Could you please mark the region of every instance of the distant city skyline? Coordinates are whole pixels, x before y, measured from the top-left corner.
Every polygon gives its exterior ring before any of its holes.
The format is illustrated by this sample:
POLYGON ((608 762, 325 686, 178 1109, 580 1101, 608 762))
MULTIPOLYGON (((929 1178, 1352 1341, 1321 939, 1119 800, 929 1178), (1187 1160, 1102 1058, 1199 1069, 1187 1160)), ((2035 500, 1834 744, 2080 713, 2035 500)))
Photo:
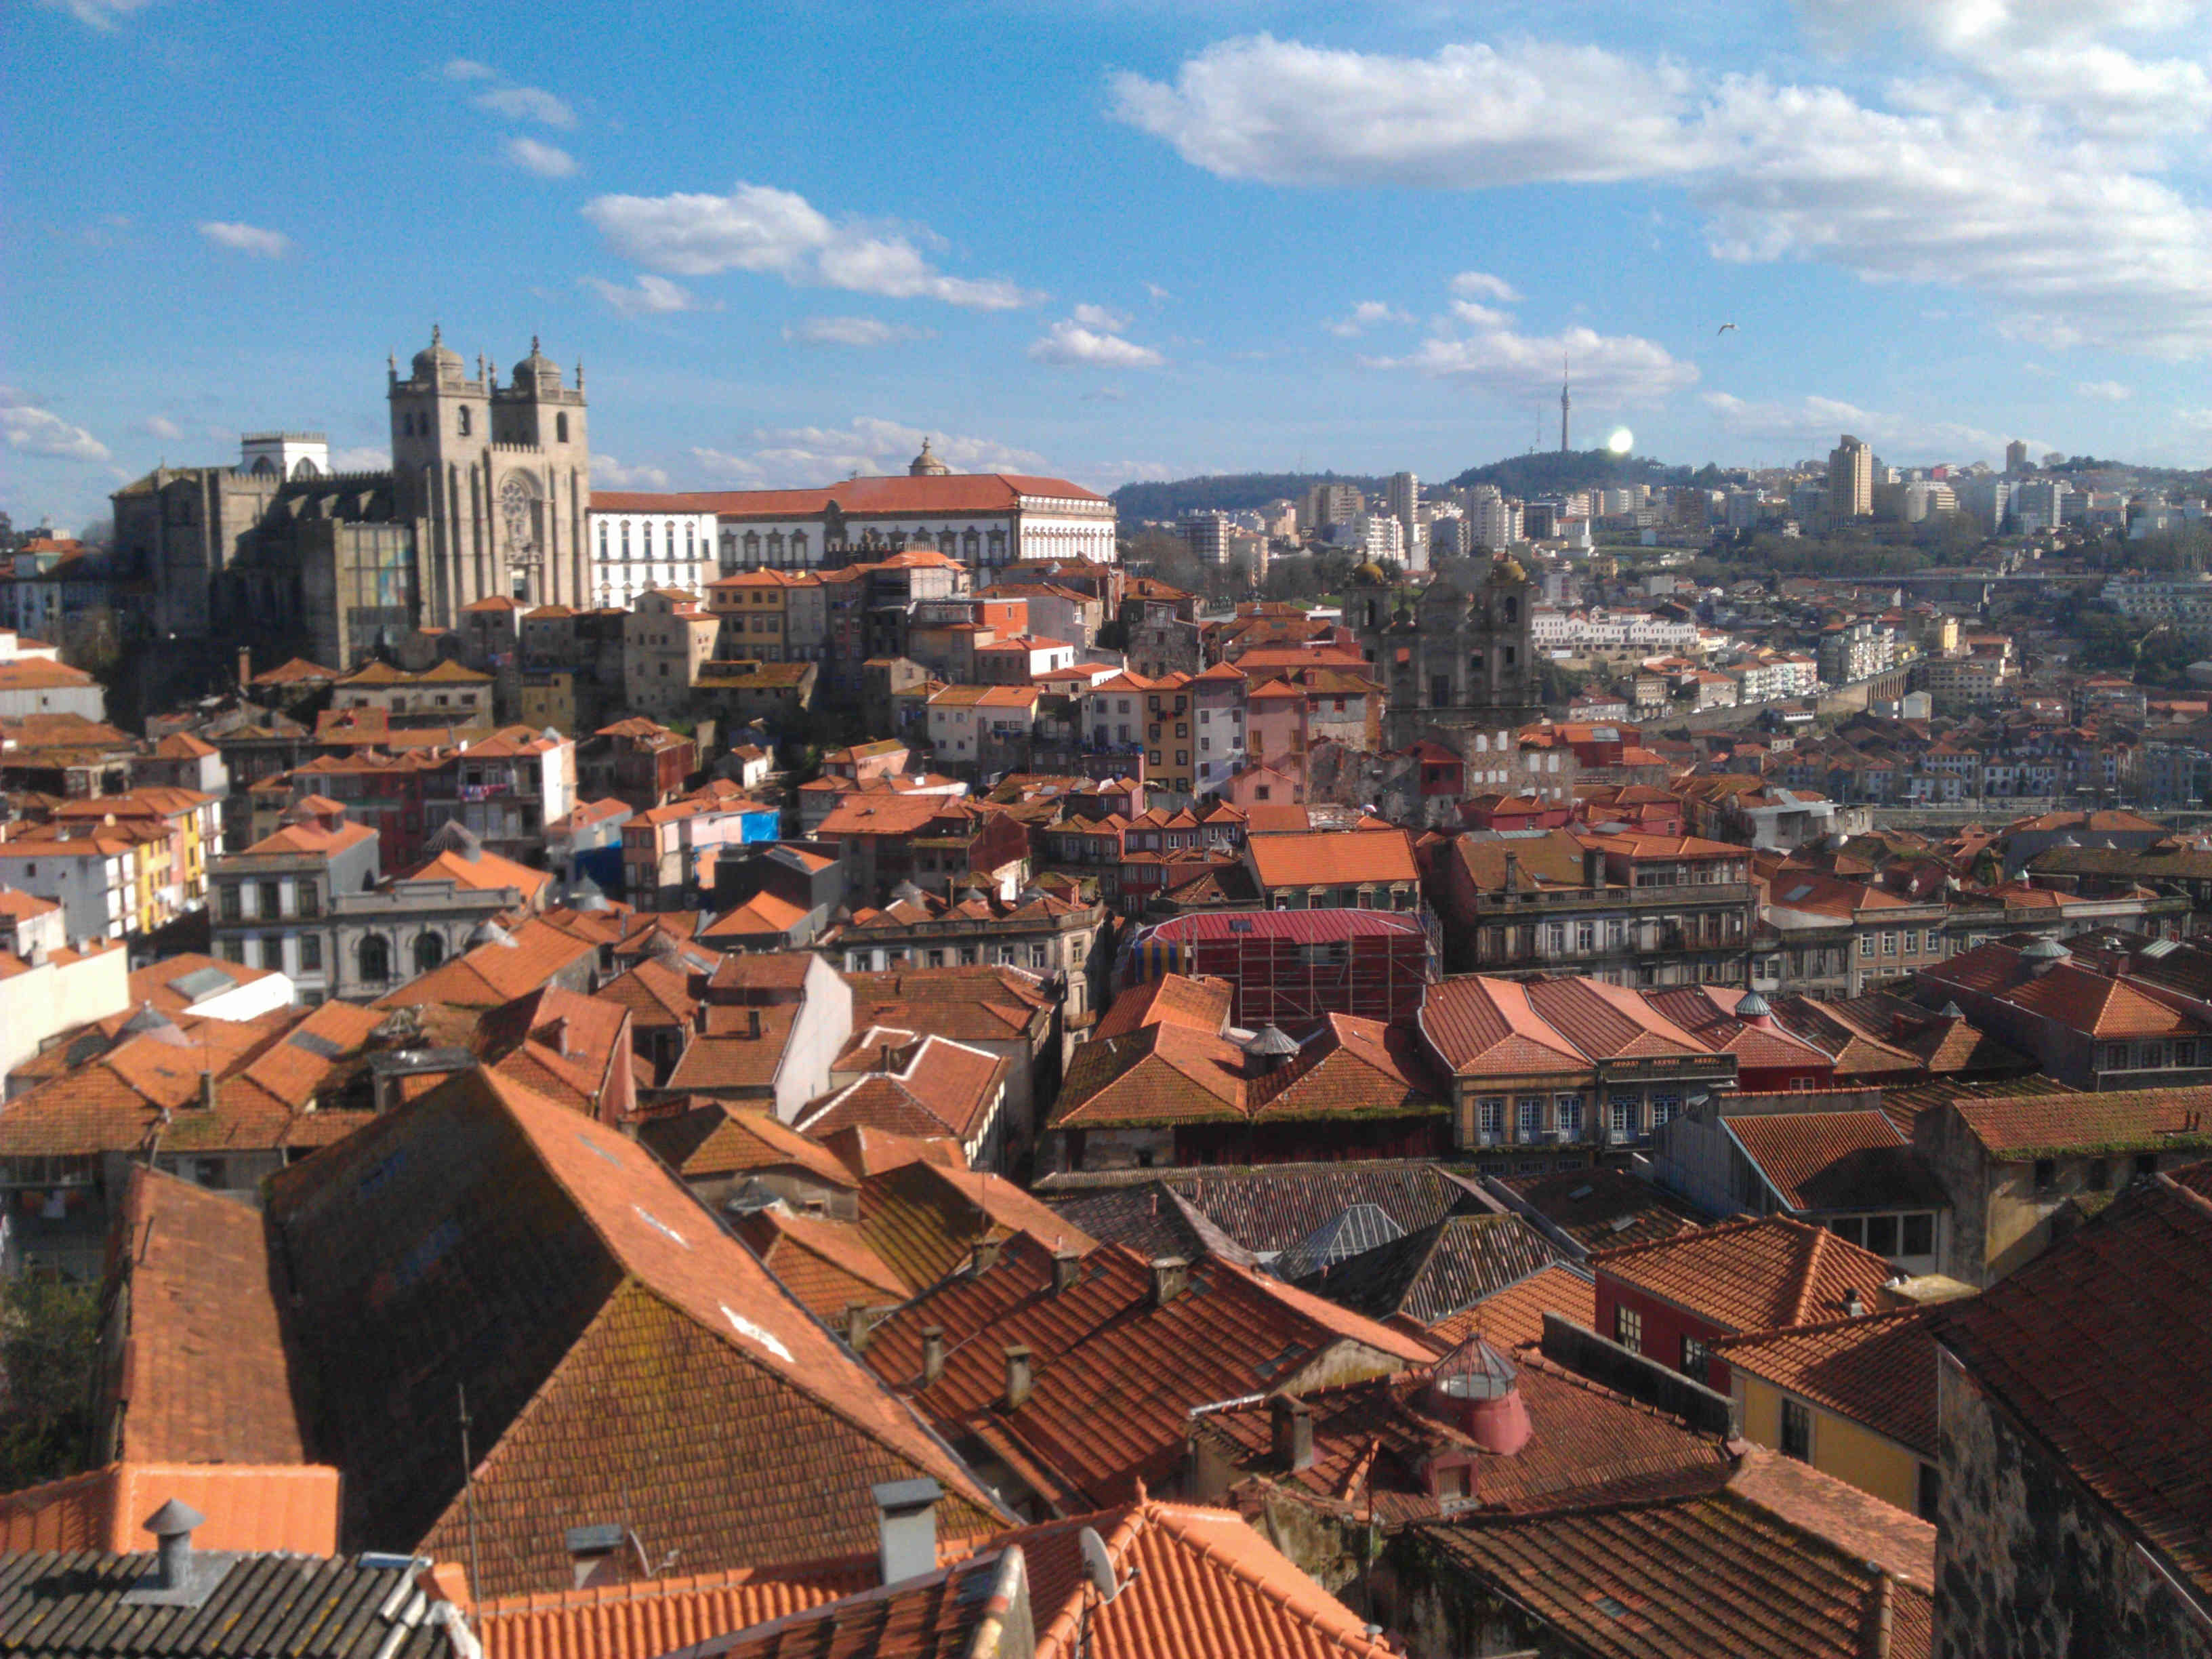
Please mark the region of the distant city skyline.
POLYGON ((186 0, 48 0, 11 18, 5 186, 13 247, 0 346, 0 508, 69 531, 106 514, 107 492, 155 465, 224 462, 248 429, 324 429, 339 465, 389 465, 384 358, 421 349, 434 320, 464 356, 512 364, 531 340, 591 374, 594 482, 602 488, 735 488, 805 483, 902 466, 926 433, 956 468, 1052 472, 1104 490, 1132 479, 1297 468, 1446 479, 1469 465, 1559 442, 1561 356, 1571 356, 1574 442, 1632 428, 1636 451, 1677 464, 1766 466, 1820 458, 1850 432, 1893 465, 2002 460, 2006 442, 2180 467, 2212 465, 2212 61, 2204 46, 2212 0, 1870 0, 1720 8, 1166 6, 993 4, 918 13, 792 0, 654 30, 595 4, 548 14, 330 5, 270 19, 186 0))

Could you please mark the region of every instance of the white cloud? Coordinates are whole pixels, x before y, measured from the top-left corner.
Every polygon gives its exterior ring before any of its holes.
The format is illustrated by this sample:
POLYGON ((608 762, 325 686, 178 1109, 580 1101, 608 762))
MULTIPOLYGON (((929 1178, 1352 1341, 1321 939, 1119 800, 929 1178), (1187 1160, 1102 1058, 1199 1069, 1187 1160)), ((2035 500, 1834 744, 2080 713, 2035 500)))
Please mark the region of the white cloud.
POLYGON ((1147 281, 1144 285, 1149 297, 1155 304, 1166 302, 1174 297, 1170 291, 1158 283, 1147 281))
POLYGON ((1564 359, 1571 359, 1574 392, 1595 402, 1611 404, 1644 404, 1656 402, 1698 380, 1696 366, 1675 359, 1659 343, 1635 336, 1602 336, 1586 327, 1575 327, 1549 337, 1528 336, 1504 325, 1483 329, 1464 336, 1434 335, 1406 358, 1374 360, 1372 367, 1411 368, 1434 377, 1465 380, 1516 397, 1556 392, 1564 359))
POLYGON ((526 137, 519 136, 507 139, 503 150, 509 161, 540 177, 550 179, 562 179, 572 176, 579 170, 579 165, 573 155, 561 148, 526 137))
POLYGON ((103 462, 112 459, 108 449, 84 429, 25 399, 22 394, 12 388, 0 387, 0 440, 10 448, 32 455, 89 462, 103 462))
POLYGON ((260 258, 282 258, 291 252, 294 245, 289 237, 279 232, 239 222, 203 222, 197 227, 203 236, 219 246, 260 258))
POLYGON ((1183 63, 1172 86, 1124 72, 1111 78, 1112 108, 1118 118, 1171 143, 1188 161, 1221 175, 1280 184, 1471 187, 1546 181, 1609 181, 1645 177, 1693 164, 1695 136, 1686 120, 1689 82, 1682 70, 1664 63, 1638 62, 1595 48, 1520 42, 1498 49, 1485 45, 1452 45, 1424 59, 1318 48, 1262 34, 1216 43, 1183 63))
POLYGON ((1052 323, 1045 334, 1030 345, 1026 354, 1032 361, 1060 367, 1091 366, 1136 368, 1159 368, 1165 360, 1159 352, 1112 332, 1087 327, 1073 318, 1052 323))
MULTIPOLYGON (((2212 123, 2212 90, 2197 64, 2141 61, 2098 46, 2060 48, 2047 36, 2025 49, 2059 52, 2048 62, 2012 52, 2024 88, 2011 102, 1954 76, 1893 88, 1893 108, 1876 107, 1832 86, 1776 84, 1753 75, 1698 82, 1677 65, 1647 64, 1594 49, 1525 41, 1502 47, 1451 45, 1425 58, 1324 50, 1261 36, 1218 43, 1185 61, 1171 85, 1123 74, 1112 82, 1115 113, 1219 176, 1293 185, 1478 188, 1518 184, 1649 179, 1679 183, 1707 213, 1712 252, 1729 261, 1821 260, 1871 281, 1943 284, 1990 299, 1992 321, 2017 336, 2180 356, 2212 352, 2212 213, 2159 175, 2154 139, 2168 131, 2212 123), (2067 103, 2033 100, 2070 76, 2067 103)), ((1959 0, 1930 25, 1946 40, 1969 42, 2056 20, 2071 3, 1959 0)), ((2136 0, 2119 13, 2146 26, 2168 26, 2205 7, 2201 0, 2136 0)))
POLYGON ((1478 327, 1498 327, 1508 325, 1511 321, 1510 313, 1502 309, 1483 305, 1470 300, 1460 299, 1450 301, 1450 310, 1453 315, 1465 324, 1478 327))
POLYGON ((497 73, 491 67, 476 60, 458 58, 450 60, 442 66, 441 73, 446 79, 459 82, 497 79, 497 73))
POLYGON ((893 324, 872 317, 851 315, 810 317, 782 329, 783 337, 787 343, 811 345, 832 345, 860 349, 878 347, 932 337, 929 330, 893 324))
POLYGON ((2154 35, 2180 30, 2209 9, 2205 0, 2103 0, 2087 6, 2076 0, 1797 0, 1797 9, 1815 37, 1834 49, 1852 50, 1869 46, 1884 29, 1918 35, 1941 52, 1963 54, 2039 41, 2075 40, 2103 31, 2154 35))
POLYGON ((757 488, 799 487, 827 484, 849 476, 883 476, 902 472, 928 434, 933 453, 957 471, 1037 473, 1047 465, 1041 455, 992 440, 933 432, 874 417, 860 417, 842 428, 806 428, 761 430, 751 434, 751 447, 731 451, 695 447, 690 453, 700 466, 712 476, 757 488))
POLYGON ((580 285, 598 295, 617 313, 627 316, 665 314, 714 308, 703 304, 686 289, 670 279, 649 274, 639 274, 633 285, 625 285, 595 277, 580 278, 580 285))
POLYGON ((1735 437, 1808 446, 1810 453, 1824 453, 1844 432, 1851 433, 1882 451, 1885 461, 1892 463, 1949 459, 1994 458, 2003 450, 2002 437, 1969 425, 1867 410, 1844 401, 1812 394, 1793 400, 1751 401, 1716 391, 1703 397, 1721 429, 1735 437))
POLYGON ((1522 296, 1509 282, 1491 273, 1468 270, 1455 275, 1449 283, 1450 293, 1462 299, 1474 301, 1493 301, 1504 305, 1517 302, 1522 296))
POLYGON ((2179 407, 2174 411, 2174 417, 2180 423, 2196 429, 2212 432, 2212 407, 2179 407))
POLYGON ((1107 307, 1091 304, 1078 304, 1072 310, 1073 319, 1085 327, 1113 332, 1125 331, 1131 325, 1133 319, 1128 313, 1116 312, 1107 307))
POLYGON ((574 127, 576 120, 573 109, 563 100, 544 89, 531 86, 512 85, 490 88, 477 94, 472 101, 480 107, 512 121, 532 121, 564 130, 574 127))
POLYGON ((2076 382, 2075 388, 2077 395, 2099 401, 2116 403, 2127 401, 2132 395, 2131 389, 2124 384, 2111 380, 2076 382))
POLYGON ((604 453, 595 453, 591 459, 594 483, 616 489, 665 490, 670 485, 670 476, 664 469, 649 465, 626 465, 604 453))
POLYGON ((46 0, 49 7, 66 13, 85 26, 104 32, 112 32, 121 21, 150 4, 152 0, 46 0))
POLYGON ((149 435, 160 439, 173 441, 180 439, 185 435, 184 428, 176 422, 162 416, 155 415, 145 418, 141 423, 142 430, 149 435))
POLYGON ((927 298, 979 310, 1011 309, 1042 298, 1004 280, 956 278, 936 271, 903 234, 850 222, 834 222, 795 192, 739 181, 726 196, 682 192, 658 198, 611 194, 592 198, 581 210, 616 252, 641 265, 673 275, 701 276, 736 270, 775 275, 795 284, 818 284, 890 298, 927 298))
POLYGON ((1356 337, 1370 328, 1387 324, 1408 324, 1413 320, 1409 315, 1380 301, 1368 301, 1357 303, 1346 317, 1325 323, 1324 327, 1331 333, 1341 337, 1356 337))

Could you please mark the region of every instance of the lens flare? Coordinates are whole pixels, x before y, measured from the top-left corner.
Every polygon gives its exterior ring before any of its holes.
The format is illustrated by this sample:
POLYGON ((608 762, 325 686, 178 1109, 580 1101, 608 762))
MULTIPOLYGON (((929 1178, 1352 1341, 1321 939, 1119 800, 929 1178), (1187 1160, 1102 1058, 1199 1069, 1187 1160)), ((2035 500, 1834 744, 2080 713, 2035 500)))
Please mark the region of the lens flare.
POLYGON ((1607 448, 1613 454, 1625 456, 1631 453, 1634 442, 1632 432, 1625 426, 1614 429, 1607 441, 1607 448))

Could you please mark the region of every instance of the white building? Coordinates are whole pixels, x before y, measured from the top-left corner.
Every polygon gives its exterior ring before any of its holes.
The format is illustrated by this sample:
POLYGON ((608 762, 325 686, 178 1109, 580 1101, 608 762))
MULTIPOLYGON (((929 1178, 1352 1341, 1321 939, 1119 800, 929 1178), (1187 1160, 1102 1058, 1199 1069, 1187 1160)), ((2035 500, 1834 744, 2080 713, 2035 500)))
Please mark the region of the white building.
POLYGON ((251 476, 292 480, 310 480, 331 474, 327 441, 323 432, 281 432, 247 433, 241 435, 240 470, 251 476))
POLYGON ((2157 578, 2137 575, 2113 576, 2104 586, 2101 597, 2130 620, 2169 623, 2185 633, 2201 634, 2212 629, 2212 577, 2201 574, 2180 578, 2157 578))
POLYGON ((1229 556, 1229 533, 1231 527, 1231 518, 1226 514, 1202 509, 1188 509, 1181 514, 1177 526, 1194 556, 1210 565, 1226 565, 1229 556))
POLYGON ((640 596, 653 588, 672 588, 700 593, 719 573, 719 530, 716 512, 699 496, 595 491, 586 514, 592 600, 599 608, 629 610, 640 596))
POLYGON ((1477 548, 1500 552, 1524 539, 1524 514, 1522 504, 1492 489, 1478 490, 1471 501, 1468 515, 1473 544, 1477 548))
POLYGON ((1330 538, 1337 545, 1349 550, 1356 560, 1380 562, 1388 560, 1404 566, 1407 559, 1403 529, 1397 519, 1384 514, 1362 513, 1343 525, 1333 527, 1330 538))

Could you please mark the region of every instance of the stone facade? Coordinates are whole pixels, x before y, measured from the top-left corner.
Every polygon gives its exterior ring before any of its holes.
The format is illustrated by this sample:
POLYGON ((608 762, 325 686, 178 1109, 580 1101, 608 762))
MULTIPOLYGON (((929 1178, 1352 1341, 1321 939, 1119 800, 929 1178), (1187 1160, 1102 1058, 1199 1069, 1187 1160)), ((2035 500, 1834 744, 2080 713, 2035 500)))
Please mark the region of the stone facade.
POLYGON ((592 603, 586 528, 590 501, 589 446, 581 368, 572 389, 536 343, 504 387, 480 356, 474 379, 434 327, 431 344, 415 356, 405 380, 392 364, 388 381, 395 497, 398 518, 415 526, 421 574, 422 621, 433 627, 458 627, 463 607, 492 594, 508 596, 528 605, 563 605, 581 608, 592 603))
POLYGON ((1441 574, 1421 592, 1410 621, 1394 612, 1391 593, 1381 587, 1359 591, 1347 606, 1363 650, 1388 692, 1387 747, 1403 747, 1431 728, 1495 730, 1518 726, 1540 718, 1542 708, 1532 626, 1536 591, 1520 563, 1506 556, 1490 562, 1486 578, 1472 583, 1455 573, 1441 574))
POLYGON ((1938 1425, 1942 1466, 1938 1527, 1935 1653, 1938 1659, 1978 1659, 1990 1655, 2126 1655, 2130 1659, 2209 1659, 2212 1655, 2212 1628, 2192 1615, 2172 1585, 2139 1551, 2134 1540, 1946 1354, 1939 1360, 1938 1425))

